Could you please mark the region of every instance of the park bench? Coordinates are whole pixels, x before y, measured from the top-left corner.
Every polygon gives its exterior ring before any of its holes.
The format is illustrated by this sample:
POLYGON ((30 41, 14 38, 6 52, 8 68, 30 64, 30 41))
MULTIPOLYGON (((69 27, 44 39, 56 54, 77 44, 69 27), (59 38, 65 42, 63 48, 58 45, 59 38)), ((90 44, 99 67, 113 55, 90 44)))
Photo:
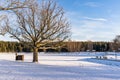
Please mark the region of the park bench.
POLYGON ((24 61, 24 55, 18 55, 16 52, 15 55, 15 59, 17 60, 24 61))
POLYGON ((109 56, 111 56, 115 59, 117 59, 117 54, 115 53, 108 53, 106 52, 103 54, 96 55, 96 58, 99 59, 109 59, 109 56))

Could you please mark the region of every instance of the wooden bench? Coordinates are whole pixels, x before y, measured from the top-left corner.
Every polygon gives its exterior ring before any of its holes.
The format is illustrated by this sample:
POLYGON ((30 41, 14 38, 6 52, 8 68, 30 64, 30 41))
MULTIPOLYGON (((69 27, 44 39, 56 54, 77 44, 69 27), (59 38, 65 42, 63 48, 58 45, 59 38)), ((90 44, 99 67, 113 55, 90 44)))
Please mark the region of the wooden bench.
POLYGON ((16 52, 16 56, 15 59, 18 60, 24 61, 24 55, 18 55, 16 52))

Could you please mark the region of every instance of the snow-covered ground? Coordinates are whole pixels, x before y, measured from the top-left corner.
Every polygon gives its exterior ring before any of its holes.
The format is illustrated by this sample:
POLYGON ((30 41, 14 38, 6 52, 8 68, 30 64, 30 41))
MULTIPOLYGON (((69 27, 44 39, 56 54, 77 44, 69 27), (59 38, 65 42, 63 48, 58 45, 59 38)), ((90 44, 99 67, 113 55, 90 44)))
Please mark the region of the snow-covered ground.
MULTIPOLYGON (((39 53, 39 63, 32 63, 32 53, 22 53, 20 54, 24 54, 25 61, 24 59, 23 63, 22 61, 15 61, 15 54, 11 53, 0 53, 0 80, 120 80, 120 68, 119 55, 117 56, 118 60, 119 61, 111 60, 103 60, 95 59, 95 56, 99 54, 104 54, 102 53, 89 53, 82 52, 78 53, 43 53, 39 53)), ((113 55, 111 58, 114 57, 113 55)))

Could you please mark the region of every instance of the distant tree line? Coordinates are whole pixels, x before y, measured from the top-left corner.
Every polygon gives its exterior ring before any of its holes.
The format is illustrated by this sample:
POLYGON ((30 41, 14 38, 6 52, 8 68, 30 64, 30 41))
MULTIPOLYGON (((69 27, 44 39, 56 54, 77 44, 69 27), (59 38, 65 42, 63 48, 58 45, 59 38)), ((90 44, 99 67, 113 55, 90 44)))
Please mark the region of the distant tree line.
POLYGON ((31 46, 27 46, 22 44, 18 42, 8 42, 0 41, 0 52, 31 52, 33 50, 29 47, 31 46))
POLYGON ((74 52, 87 51, 99 51, 97 52, 101 51, 99 52, 104 51, 112 51, 111 47, 111 43, 113 42, 93 42, 90 41, 86 42, 65 42, 67 43, 66 48, 69 50, 67 51, 74 52))
MULTIPOLYGON (((95 51, 99 52, 108 51, 112 51, 116 50, 117 52, 116 48, 115 43, 111 42, 90 42, 92 41, 80 42, 69 41, 67 42, 63 42, 62 45, 64 45, 58 48, 52 48, 54 44, 55 46, 55 42, 51 43, 53 44, 48 44, 45 46, 44 45, 42 49, 41 48, 37 51, 41 52, 43 51, 50 52, 74 52, 89 51, 95 51), (47 50, 44 50, 44 47, 45 47, 47 47, 45 49, 47 50), (48 47, 50 48, 47 48, 48 47)), ((0 41, 0 52, 32 52, 32 47, 31 49, 30 45, 26 45, 26 44, 30 44, 31 43, 22 44, 18 42, 8 42, 0 41)))

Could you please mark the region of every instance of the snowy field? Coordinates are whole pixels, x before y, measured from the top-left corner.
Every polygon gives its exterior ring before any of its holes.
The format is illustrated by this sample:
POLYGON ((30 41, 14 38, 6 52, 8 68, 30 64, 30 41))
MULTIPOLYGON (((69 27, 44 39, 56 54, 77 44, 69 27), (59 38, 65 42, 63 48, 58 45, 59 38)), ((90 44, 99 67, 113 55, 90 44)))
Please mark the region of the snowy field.
POLYGON ((104 53, 89 53, 82 52, 78 53, 58 53, 60 54, 54 53, 39 53, 39 63, 32 63, 32 53, 20 53, 23 54, 25 59, 22 63, 22 61, 15 61, 15 54, 7 53, 0 53, 0 80, 120 80, 120 67, 119 54, 116 55, 118 55, 117 58, 118 60, 113 59, 114 57, 115 56, 108 57, 111 59, 109 60, 103 60, 95 59, 95 55, 99 55, 104 53))

